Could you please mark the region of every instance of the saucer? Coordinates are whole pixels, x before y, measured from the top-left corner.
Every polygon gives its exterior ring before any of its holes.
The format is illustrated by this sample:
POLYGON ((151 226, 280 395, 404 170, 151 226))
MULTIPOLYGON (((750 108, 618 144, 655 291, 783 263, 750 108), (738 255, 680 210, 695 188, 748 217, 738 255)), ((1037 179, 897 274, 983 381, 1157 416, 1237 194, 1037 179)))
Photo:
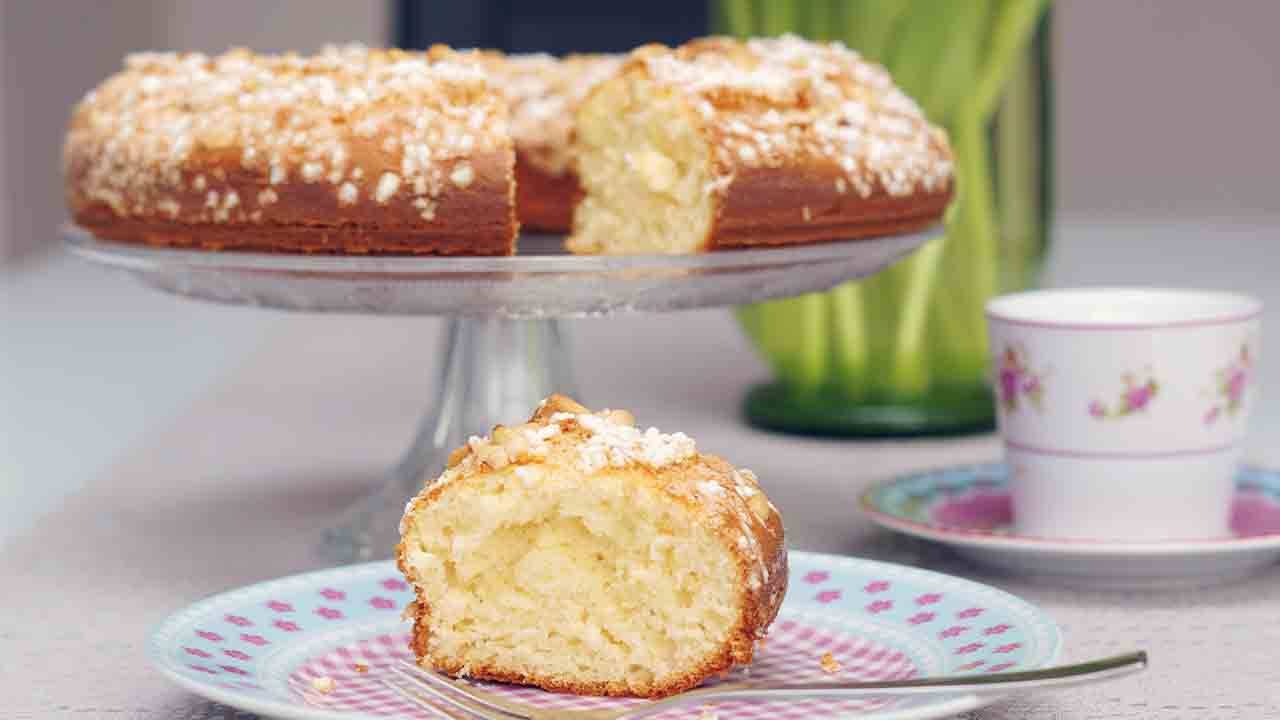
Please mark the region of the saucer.
POLYGON ((1280 559, 1280 471, 1245 466, 1237 474, 1230 537, 1150 542, 1125 542, 1083 539, 1056 539, 1015 535, 1011 529, 1012 511, 1005 465, 1000 463, 946 468, 897 478, 872 487, 861 499, 861 509, 876 523, 891 530, 945 544, 964 557, 997 570, 1065 586, 1119 589, 1149 589, 1211 585, 1241 579, 1280 559))

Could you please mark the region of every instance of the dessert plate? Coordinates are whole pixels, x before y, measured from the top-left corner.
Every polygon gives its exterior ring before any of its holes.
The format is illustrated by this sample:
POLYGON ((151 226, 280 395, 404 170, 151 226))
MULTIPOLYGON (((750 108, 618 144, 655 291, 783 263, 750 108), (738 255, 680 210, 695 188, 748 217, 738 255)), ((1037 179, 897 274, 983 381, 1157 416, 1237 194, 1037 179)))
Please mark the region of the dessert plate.
MULTIPOLYGON (((147 648, 151 661, 165 676, 199 695, 240 709, 281 718, 344 720, 393 717, 430 717, 379 682, 395 660, 412 657, 407 645, 409 626, 399 615, 413 594, 390 561, 344 567, 285 578, 234 590, 197 603, 168 618, 151 634, 147 648)), ((871 680, 1035 669, 1055 663, 1062 643, 1057 625, 1039 609, 1007 593, 959 578, 892 564, 795 551, 790 554, 790 591, 748 676, 771 681, 809 681, 833 677, 871 680)), ((998 698, 959 694, 945 697, 719 704, 713 710, 720 720, 772 718, 794 720, 801 718, 940 718, 993 702, 998 698)), ((642 700, 573 696, 514 686, 486 685, 516 700, 546 709, 584 709, 614 707, 642 700)), ((664 713, 663 720, 698 719, 703 707, 664 713)))
POLYGON ((961 555, 996 569, 1062 585, 1123 589, 1147 589, 1209 585, 1240 579, 1280 559, 1280 472, 1247 466, 1238 471, 1232 517, 1233 536, 1198 540, 1149 542, 1122 542, 1041 538, 1015 535, 1011 530, 1012 512, 1005 464, 996 464, 953 467, 901 477, 878 485, 862 495, 861 507, 874 522, 892 530, 948 545, 961 555))

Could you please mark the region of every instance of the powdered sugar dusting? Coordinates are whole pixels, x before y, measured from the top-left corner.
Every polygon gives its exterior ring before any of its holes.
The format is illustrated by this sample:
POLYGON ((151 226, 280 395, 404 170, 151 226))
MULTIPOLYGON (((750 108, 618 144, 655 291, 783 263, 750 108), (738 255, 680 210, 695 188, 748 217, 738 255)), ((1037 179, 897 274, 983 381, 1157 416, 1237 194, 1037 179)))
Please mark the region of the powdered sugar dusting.
POLYGON ((634 426, 613 421, 608 415, 587 413, 577 414, 557 413, 550 419, 555 422, 571 419, 590 434, 578 449, 577 466, 584 472, 591 473, 607 467, 624 467, 630 464, 639 464, 655 470, 682 462, 697 455, 695 442, 683 433, 665 434, 652 427, 642 432, 634 426))
POLYGON ((69 129, 65 157, 78 204, 105 203, 119 216, 146 215, 159 210, 182 222, 271 222, 276 209, 259 193, 221 205, 184 201, 175 213, 172 206, 186 189, 231 197, 226 173, 219 167, 207 177, 198 173, 217 157, 234 152, 239 170, 280 191, 289 177, 329 187, 334 208, 347 207, 365 195, 384 203, 409 187, 419 199, 431 200, 445 187, 445 176, 463 159, 502 148, 509 144, 505 104, 488 89, 484 75, 470 54, 437 49, 427 53, 375 50, 353 45, 327 48, 315 56, 256 54, 240 48, 214 57, 196 53, 137 53, 126 58, 124 71, 109 78, 78 104, 69 129), (365 169, 358 164, 372 160, 402 169, 393 179, 378 168, 365 169), (378 159, 374 144, 390 158, 378 159))
POLYGON ((812 157, 833 161, 843 174, 834 185, 841 194, 850 188, 865 198, 878 190, 899 197, 919 191, 942 191, 950 183, 953 170, 951 153, 944 134, 929 125, 918 105, 893 85, 887 71, 839 43, 814 43, 792 35, 743 41, 715 37, 695 41, 675 50, 645 48, 635 53, 653 79, 683 91, 722 143, 721 161, 727 166, 778 167, 785 162, 812 157))
POLYGON ((721 485, 713 481, 702 481, 697 484, 697 488, 698 492, 704 495, 715 497, 722 497, 727 493, 721 485))

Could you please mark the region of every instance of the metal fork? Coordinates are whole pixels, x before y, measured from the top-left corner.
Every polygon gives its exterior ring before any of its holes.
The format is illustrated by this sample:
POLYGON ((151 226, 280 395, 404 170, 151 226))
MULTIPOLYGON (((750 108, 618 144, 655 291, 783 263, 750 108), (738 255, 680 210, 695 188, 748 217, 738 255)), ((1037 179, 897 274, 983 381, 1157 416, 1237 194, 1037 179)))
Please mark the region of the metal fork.
POLYGON ((657 714, 676 707, 745 700, 766 701, 812 699, 847 699, 859 697, 889 697, 967 694, 1006 695, 1029 690, 1058 689, 1123 677, 1144 669, 1148 662, 1145 650, 1081 663, 1027 671, 872 682, 844 682, 834 681, 782 684, 730 683, 695 690, 625 709, 597 710, 544 710, 506 700, 494 694, 402 661, 390 669, 404 682, 383 682, 410 702, 434 709, 442 703, 485 720, 632 720, 657 714))

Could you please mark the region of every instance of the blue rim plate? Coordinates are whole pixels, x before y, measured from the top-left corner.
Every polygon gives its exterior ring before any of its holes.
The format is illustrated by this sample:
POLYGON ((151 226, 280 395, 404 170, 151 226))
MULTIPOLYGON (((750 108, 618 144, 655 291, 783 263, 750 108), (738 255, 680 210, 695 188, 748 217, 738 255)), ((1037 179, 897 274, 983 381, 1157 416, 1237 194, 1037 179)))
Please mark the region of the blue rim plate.
MULTIPOLYGON (((409 625, 399 615, 413 595, 391 562, 385 561, 312 572, 244 587, 197 602, 164 620, 150 635, 146 652, 158 670, 177 684, 208 699, 263 715, 310 720, 346 720, 424 716, 381 685, 378 679, 392 661, 410 656, 406 641, 409 625), (316 678, 333 680, 333 689, 323 693, 316 690, 316 678)), ((752 679, 798 681, 832 677, 822 658, 829 652, 840 669, 834 674, 850 679, 900 678, 1036 669, 1056 662, 1062 638, 1057 625, 1038 608, 1006 592, 956 577, 887 563, 806 552, 790 552, 790 587, 784 605, 750 671, 752 679)), ((873 718, 877 720, 945 717, 996 701, 992 696, 955 695, 942 697, 883 700, 793 702, 771 708, 734 703, 715 706, 719 718, 873 718)), ((604 708, 642 701, 571 696, 508 686, 490 687, 539 708, 604 708)), ((696 718, 701 709, 663 714, 662 718, 696 718)))

